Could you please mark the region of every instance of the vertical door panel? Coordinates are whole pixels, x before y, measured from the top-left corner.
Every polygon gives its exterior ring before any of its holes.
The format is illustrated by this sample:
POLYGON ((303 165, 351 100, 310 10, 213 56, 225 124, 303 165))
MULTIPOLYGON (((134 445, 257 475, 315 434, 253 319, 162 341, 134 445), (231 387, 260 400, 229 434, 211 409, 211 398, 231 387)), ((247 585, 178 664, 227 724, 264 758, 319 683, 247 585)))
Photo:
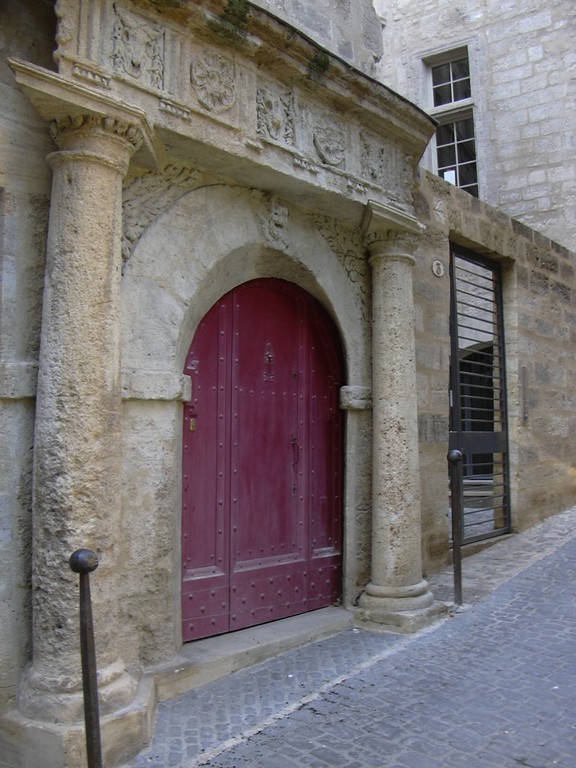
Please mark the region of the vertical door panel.
POLYGON ((190 638, 229 631, 229 547, 228 543, 229 511, 227 503, 227 474, 226 467, 228 459, 227 416, 227 383, 230 340, 230 313, 226 302, 219 302, 204 319, 196 335, 187 360, 185 372, 192 377, 193 399, 184 408, 183 475, 183 583, 182 602, 185 636, 190 638))
POLYGON ((325 313, 317 311, 316 305, 311 305, 308 326, 309 378, 309 447, 310 466, 309 477, 310 529, 309 610, 335 601, 340 593, 342 577, 341 563, 342 525, 341 473, 342 459, 342 420, 339 405, 340 366, 339 351, 334 342, 334 331, 325 313))
POLYGON ((306 532, 298 491, 298 464, 301 440, 298 435, 299 369, 300 307, 290 284, 254 281, 239 287, 235 294, 234 314, 232 446, 232 521, 231 628, 238 628, 303 610, 305 595, 298 574, 304 572, 306 532))

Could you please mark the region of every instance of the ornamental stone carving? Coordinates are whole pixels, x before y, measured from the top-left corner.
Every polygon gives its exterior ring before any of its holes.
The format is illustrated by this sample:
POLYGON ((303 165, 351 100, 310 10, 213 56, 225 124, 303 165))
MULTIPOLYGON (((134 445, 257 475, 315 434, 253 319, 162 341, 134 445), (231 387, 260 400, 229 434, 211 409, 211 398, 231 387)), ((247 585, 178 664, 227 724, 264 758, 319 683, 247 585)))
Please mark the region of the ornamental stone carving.
POLYGON ((267 214, 259 216, 263 237, 267 244, 273 248, 279 250, 287 250, 289 242, 288 234, 289 214, 287 206, 277 196, 264 196, 264 200, 267 204, 268 209, 267 214))
POLYGON ((122 120, 109 116, 87 115, 76 115, 55 121, 51 124, 50 133, 53 139, 57 142, 67 134, 83 130, 94 131, 100 131, 112 134, 124 140, 131 145, 133 151, 137 150, 142 141, 142 135, 138 127, 122 120))
POLYGON ((338 166, 342 164, 344 160, 346 152, 346 134, 343 126, 335 117, 327 115, 318 119, 314 127, 313 138, 314 145, 319 156, 323 163, 333 166, 338 166))
POLYGON ((320 216, 314 216, 314 222, 319 232, 339 259, 347 273, 351 282, 356 283, 361 281, 367 273, 366 262, 363 254, 360 234, 357 230, 345 228, 339 221, 330 217, 320 216))
POLYGON ((385 146, 376 140, 364 134, 360 134, 361 146, 361 171, 362 177, 375 184, 385 187, 398 199, 407 201, 410 196, 413 182, 412 173, 409 158, 397 148, 389 144, 385 146))
POLYGON ((186 167, 171 165, 166 168, 163 173, 148 172, 143 175, 128 180, 123 192, 123 220, 122 251, 123 263, 126 264, 136 243, 143 233, 161 212, 183 195, 201 185, 202 179, 200 172, 186 167))
POLYGON ((293 146, 295 143, 295 106, 293 93, 275 88, 268 85, 260 85, 257 90, 257 133, 265 139, 293 146))
POLYGON ((350 281, 359 292, 363 316, 367 317, 368 297, 368 268, 362 245, 362 239, 358 230, 348 228, 342 225, 340 221, 334 218, 317 215, 314 219, 314 223, 318 231, 326 241, 342 265, 350 281))
POLYGON ((115 71, 140 81, 157 89, 164 89, 164 60, 165 54, 164 33, 155 28, 145 20, 128 13, 121 13, 116 6, 112 33, 112 64, 115 71))
POLYGON ((207 51, 202 59, 195 59, 191 65, 191 81, 195 89, 198 100, 203 107, 212 112, 220 113, 230 109, 236 101, 236 88, 234 67, 233 63, 214 51, 207 51))
POLYGON ((72 67, 72 75, 77 78, 85 81, 91 84, 99 86, 106 89, 110 89, 110 77, 97 71, 83 65, 76 63, 74 63, 72 67))

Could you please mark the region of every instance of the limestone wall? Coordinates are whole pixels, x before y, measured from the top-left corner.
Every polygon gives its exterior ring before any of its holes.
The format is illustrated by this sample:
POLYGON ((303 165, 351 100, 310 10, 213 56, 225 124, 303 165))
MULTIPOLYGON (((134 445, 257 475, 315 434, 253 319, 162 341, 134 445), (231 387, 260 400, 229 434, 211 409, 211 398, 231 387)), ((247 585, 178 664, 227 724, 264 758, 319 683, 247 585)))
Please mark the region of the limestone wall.
MULTIPOLYGON (((576 31, 576 7, 571 0, 543 4, 537 0, 526 0, 520 3, 491 0, 457 3, 447 0, 425 0, 415 3, 410 0, 374 0, 383 20, 384 54, 379 73, 385 83, 425 109, 432 105, 423 59, 464 45, 468 46, 478 154, 480 197, 569 248, 576 248, 576 215, 574 137, 576 101, 574 36, 576 31)), ((432 157, 428 154, 425 165, 431 167, 432 157)))
POLYGON ((55 17, 49 4, 7 0, 0 5, 0 192, 0 611, 0 712, 14 705, 21 671, 30 654, 30 613, 29 590, 31 559, 31 484, 36 366, 39 342, 45 239, 49 206, 50 174, 44 158, 52 146, 44 125, 22 93, 16 88, 6 60, 7 56, 19 55, 41 65, 53 68, 52 54, 55 17))
POLYGON ((429 173, 423 171, 417 201, 419 218, 427 226, 417 258, 415 280, 421 478, 425 559, 430 569, 447 555, 447 465, 449 346, 449 255, 450 241, 501 262, 503 269, 504 314, 507 373, 513 530, 522 530, 552 514, 573 505, 576 494, 576 402, 573 385, 576 369, 573 347, 576 336, 575 254, 429 173), (446 267, 443 277, 437 277, 431 269, 436 259, 446 267))

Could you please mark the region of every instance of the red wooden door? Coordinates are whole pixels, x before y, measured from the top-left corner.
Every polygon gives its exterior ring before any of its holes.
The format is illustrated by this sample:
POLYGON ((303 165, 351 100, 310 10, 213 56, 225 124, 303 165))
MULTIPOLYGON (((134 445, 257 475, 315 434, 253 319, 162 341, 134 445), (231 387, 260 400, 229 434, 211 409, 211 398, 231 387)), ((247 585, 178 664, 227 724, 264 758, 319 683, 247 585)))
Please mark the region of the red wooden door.
POLYGON ((193 378, 193 396, 184 413, 183 470, 183 575, 182 608, 184 641, 255 625, 332 604, 341 592, 342 484, 342 420, 337 397, 344 376, 338 336, 331 319, 315 299, 290 282, 264 278, 245 283, 223 297, 204 318, 195 335, 187 359, 185 372, 193 378))

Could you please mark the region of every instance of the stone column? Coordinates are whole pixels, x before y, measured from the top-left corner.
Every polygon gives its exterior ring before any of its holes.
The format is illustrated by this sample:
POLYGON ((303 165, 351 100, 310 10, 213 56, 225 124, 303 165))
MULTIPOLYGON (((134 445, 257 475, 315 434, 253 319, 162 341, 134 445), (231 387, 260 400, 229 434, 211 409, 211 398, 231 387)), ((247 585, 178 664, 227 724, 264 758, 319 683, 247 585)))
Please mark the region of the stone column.
POLYGON ((53 179, 43 303, 42 334, 38 376, 33 484, 33 663, 21 692, 19 707, 25 717, 69 724, 82 719, 82 695, 79 653, 77 576, 69 570, 68 558, 76 548, 87 547, 99 553, 100 565, 91 580, 102 715, 118 709, 133 699, 136 683, 126 671, 117 651, 118 602, 121 586, 116 566, 120 553, 120 431, 121 425, 120 356, 120 310, 122 179, 140 139, 139 129, 115 118, 82 115, 53 123, 53 135, 60 149, 49 156, 53 179))
POLYGON ((389 219, 386 214, 369 207, 369 215, 365 221, 372 274, 372 378, 373 424, 372 535, 372 556, 371 579, 359 601, 358 621, 404 632, 412 632, 429 622, 439 609, 422 575, 417 409, 412 273, 419 232, 419 224, 410 218, 405 222, 389 219))

